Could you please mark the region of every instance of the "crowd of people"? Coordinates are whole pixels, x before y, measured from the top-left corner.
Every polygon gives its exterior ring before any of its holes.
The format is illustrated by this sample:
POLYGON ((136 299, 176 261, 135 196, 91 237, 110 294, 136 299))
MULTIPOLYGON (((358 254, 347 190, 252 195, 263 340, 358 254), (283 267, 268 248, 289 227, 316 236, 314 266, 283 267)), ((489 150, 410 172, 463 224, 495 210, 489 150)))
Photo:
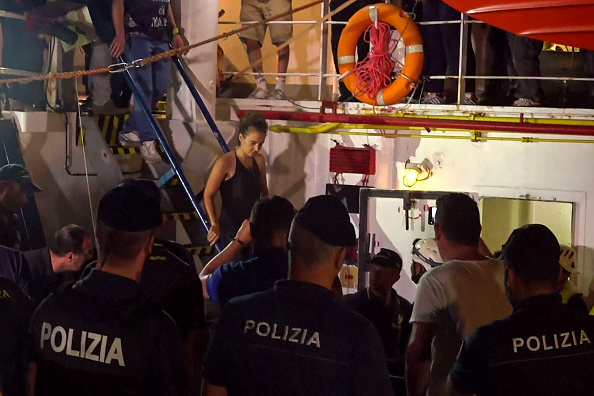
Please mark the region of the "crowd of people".
MULTIPOLYGON (((25 168, 11 163, 0 168, 0 211, 6 219, 0 234, 0 384, 1 396, 128 395, 387 395, 430 396, 453 395, 590 395, 594 381, 587 371, 594 360, 594 321, 583 299, 567 280, 577 272, 576 251, 560 244, 545 225, 531 224, 515 230, 494 259, 482 241, 479 211, 475 200, 462 193, 447 193, 437 200, 433 238, 415 240, 411 250, 411 279, 418 284, 414 304, 399 295, 394 286, 400 277, 404 260, 398 252, 384 247, 368 260, 369 286, 345 297, 338 276, 345 262, 353 262, 357 237, 349 213, 341 201, 331 195, 313 196, 298 210, 284 197, 270 195, 260 174, 249 183, 248 173, 264 165, 256 158, 268 128, 257 113, 249 113, 239 124, 239 145, 234 153, 225 154, 213 169, 213 192, 228 181, 233 200, 222 205, 235 205, 246 188, 250 209, 241 223, 230 222, 218 233, 214 221, 208 237, 212 244, 232 233, 224 248, 197 273, 193 258, 181 244, 156 237, 163 221, 160 190, 151 180, 126 180, 103 196, 96 212, 97 225, 91 234, 73 223, 57 230, 48 246, 35 251, 24 247, 17 211, 30 195, 40 191, 25 168), (212 330, 205 316, 205 299, 223 308, 212 330)), ((208 214, 218 220, 214 209, 208 214)))
MULTIPOLYGON (((169 2, 161 0, 74 0, 88 7, 96 35, 95 41, 85 46, 85 67, 93 69, 106 67, 119 62, 121 56, 127 63, 150 57, 185 44, 169 2)), ((460 21, 460 13, 442 0, 399 0, 392 2, 401 7, 419 22, 425 56, 423 77, 413 98, 424 104, 452 104, 458 100, 456 79, 431 78, 431 76, 457 76, 459 66, 460 24, 447 22, 460 21)), ((540 57, 544 42, 503 31, 493 26, 471 26, 466 59, 466 75, 520 76, 541 77, 540 57), (480 27, 487 38, 479 40, 475 34, 480 27)), ((283 100, 287 99, 285 87, 290 55, 290 46, 285 44, 293 37, 292 15, 288 14, 276 21, 242 31, 239 35, 257 82, 249 98, 283 100), (262 47, 268 29, 272 44, 278 48, 275 86, 270 90, 262 64, 262 47)), ((96 115, 131 114, 119 136, 120 144, 127 146, 138 146, 148 164, 161 161, 151 127, 137 102, 130 108, 131 91, 122 73, 94 75, 85 80, 88 98, 85 108, 96 115)), ((590 106, 594 98, 594 82, 588 83, 587 94, 590 99, 570 104, 566 97, 558 102, 547 100, 539 79, 488 79, 480 84, 473 78, 465 80, 464 104, 531 106, 552 105, 590 106)), ((3 50, 3 67, 42 73, 45 40, 39 39, 33 19, 28 24, 20 19, 2 18, 3 50)), ((142 100, 153 109, 167 91, 171 69, 170 58, 130 70, 138 85, 142 100)), ((8 85, 4 91, 11 110, 45 110, 47 102, 43 81, 25 84, 8 85)), ((259 22, 276 15, 289 13, 293 5, 290 0, 273 0, 267 1, 241 0, 240 22, 244 24, 259 22)), ((11 0, 0 4, 2 10, 23 14, 46 4, 46 0, 11 0)), ((360 8, 376 3, 369 0, 358 0, 333 16, 333 22, 347 22, 360 8)), ((330 25, 331 45, 336 72, 338 68, 337 48, 344 24, 334 23, 330 25)), ((594 56, 592 51, 583 51, 583 71, 570 71, 587 77, 594 77, 594 56)), ((357 61, 363 61, 369 52, 369 44, 362 36, 357 46, 357 61)), ((340 80, 338 102, 358 101, 340 80)), ((346 0, 329 0, 329 9, 334 12, 346 0)), ((63 110, 75 111, 66 105, 62 103, 63 110)))

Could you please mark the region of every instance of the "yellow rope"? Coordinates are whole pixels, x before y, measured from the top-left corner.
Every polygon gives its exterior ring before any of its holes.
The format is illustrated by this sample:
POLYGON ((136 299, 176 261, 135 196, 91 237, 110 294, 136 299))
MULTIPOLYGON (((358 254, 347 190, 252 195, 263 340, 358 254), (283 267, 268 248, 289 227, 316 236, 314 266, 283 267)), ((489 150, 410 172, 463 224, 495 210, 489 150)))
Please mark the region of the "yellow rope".
MULTIPOLYGON (((246 30, 254 28, 275 20, 279 19, 291 14, 301 11, 324 2, 326 0, 316 0, 307 4, 280 14, 271 17, 253 24, 246 25, 240 28, 193 44, 182 47, 178 49, 173 49, 142 60, 139 65, 143 66, 152 63, 180 54, 184 53, 194 48, 237 34, 246 30)), ((19 83, 25 83, 33 81, 54 80, 61 80, 93 75, 109 73, 117 70, 117 67, 108 67, 90 70, 65 72, 58 73, 42 74, 34 76, 5 79, 0 79, 0 84, 19 83)), ((345 5, 352 4, 355 0, 349 0, 345 5)), ((343 9, 339 7, 337 11, 343 9)))

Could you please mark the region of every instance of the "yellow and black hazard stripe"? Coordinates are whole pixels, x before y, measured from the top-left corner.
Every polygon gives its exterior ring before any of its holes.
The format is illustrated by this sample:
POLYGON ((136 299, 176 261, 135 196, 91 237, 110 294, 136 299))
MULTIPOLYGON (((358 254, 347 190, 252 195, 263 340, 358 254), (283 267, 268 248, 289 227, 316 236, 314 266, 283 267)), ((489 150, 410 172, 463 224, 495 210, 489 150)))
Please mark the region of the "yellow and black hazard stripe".
POLYGON ((175 221, 190 220, 194 220, 199 218, 197 212, 173 212, 169 213, 163 213, 163 221, 175 221))
POLYGON ((209 245, 205 246, 184 245, 184 246, 192 255, 196 255, 200 256, 212 254, 214 251, 214 247, 209 245))
MULTIPOLYGON (((106 115, 98 116, 94 117, 101 132, 107 144, 111 146, 114 146, 118 144, 117 136, 122 130, 125 122, 130 116, 130 114, 124 114, 120 115, 106 115)), ((80 132, 80 128, 77 128, 77 134, 76 141, 78 146, 82 146, 82 135, 80 132)))
POLYGON ((130 147, 114 146, 110 146, 109 148, 112 154, 117 155, 138 154, 140 153, 140 149, 137 147, 130 147))

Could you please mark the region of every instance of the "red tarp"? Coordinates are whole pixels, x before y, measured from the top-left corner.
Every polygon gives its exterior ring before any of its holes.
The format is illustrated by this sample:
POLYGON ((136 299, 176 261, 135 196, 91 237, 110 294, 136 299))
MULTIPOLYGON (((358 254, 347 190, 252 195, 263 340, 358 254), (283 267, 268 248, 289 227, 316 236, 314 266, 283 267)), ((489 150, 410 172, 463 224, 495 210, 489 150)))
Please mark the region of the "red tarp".
POLYGON ((450 5, 460 11, 472 17, 516 34, 526 36, 544 41, 587 49, 594 50, 594 0, 525 0, 521 1, 499 0, 444 0, 450 5))

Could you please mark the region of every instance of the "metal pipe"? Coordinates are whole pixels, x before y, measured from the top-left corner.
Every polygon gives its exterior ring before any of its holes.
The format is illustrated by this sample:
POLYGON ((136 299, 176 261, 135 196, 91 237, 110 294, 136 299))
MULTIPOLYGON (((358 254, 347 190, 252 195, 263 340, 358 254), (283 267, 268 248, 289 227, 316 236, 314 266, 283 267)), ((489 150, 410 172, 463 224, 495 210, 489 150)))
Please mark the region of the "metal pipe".
MULTIPOLYGON (((276 120, 322 123, 357 123, 366 124, 420 127, 433 129, 446 128, 460 130, 496 131, 503 132, 521 132, 537 134, 552 134, 567 135, 594 136, 594 126, 564 125, 562 129, 558 125, 532 124, 524 122, 475 121, 471 120, 453 120, 436 118, 428 119, 419 119, 405 116, 397 118, 393 117, 364 116, 358 115, 328 113, 328 114, 308 112, 262 111, 266 118, 276 120)), ((238 110, 238 116, 243 116, 247 110, 238 110)))
POLYGON ((173 56, 172 58, 179 72, 191 93, 195 100, 202 114, 222 149, 225 153, 230 152, 229 148, 204 102, 194 83, 183 66, 179 57, 173 56))
MULTIPOLYGON (((179 181, 186 193, 206 230, 210 230, 210 224, 195 195, 190 185, 174 155, 159 125, 152 115, 151 110, 143 98, 132 75, 127 68, 124 72, 125 77, 131 89, 136 101, 147 118, 169 161, 176 174, 178 175, 179 181)), ((222 251, 222 247, 219 241, 215 246, 218 252, 222 251)), ((120 62, 124 62, 123 58, 120 58, 120 62)))
MULTIPOLYGON (((499 137, 468 135, 444 135, 412 134, 382 133, 359 132, 335 130, 333 130, 328 134, 339 135, 372 136, 391 138, 407 138, 430 139, 468 140, 475 141, 504 141, 530 143, 544 142, 555 143, 594 143, 594 140, 580 139, 558 139, 546 138, 524 137, 499 137)), ((274 125, 269 128, 275 132, 301 133, 308 134, 315 134, 320 132, 307 131, 308 128, 291 127, 274 125)), ((338 128, 346 128, 352 125, 344 124, 338 128)))

